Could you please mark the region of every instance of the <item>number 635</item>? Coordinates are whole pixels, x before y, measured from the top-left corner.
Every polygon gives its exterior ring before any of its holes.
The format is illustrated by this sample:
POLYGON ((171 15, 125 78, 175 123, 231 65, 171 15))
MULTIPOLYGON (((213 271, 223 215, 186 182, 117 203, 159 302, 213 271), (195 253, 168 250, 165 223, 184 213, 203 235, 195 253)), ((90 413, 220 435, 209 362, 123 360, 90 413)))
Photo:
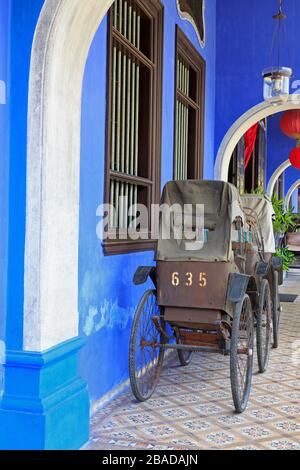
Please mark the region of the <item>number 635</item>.
MULTIPOLYGON (((184 280, 181 279, 179 274, 178 272, 174 272, 173 274, 172 272, 172 285, 175 287, 180 287, 182 281, 187 287, 191 287, 194 283, 194 277, 196 277, 192 274, 194 273, 188 272, 183 276, 184 280)), ((200 272, 197 279, 198 285, 202 288, 208 287, 207 286, 207 274, 203 272, 200 272)))

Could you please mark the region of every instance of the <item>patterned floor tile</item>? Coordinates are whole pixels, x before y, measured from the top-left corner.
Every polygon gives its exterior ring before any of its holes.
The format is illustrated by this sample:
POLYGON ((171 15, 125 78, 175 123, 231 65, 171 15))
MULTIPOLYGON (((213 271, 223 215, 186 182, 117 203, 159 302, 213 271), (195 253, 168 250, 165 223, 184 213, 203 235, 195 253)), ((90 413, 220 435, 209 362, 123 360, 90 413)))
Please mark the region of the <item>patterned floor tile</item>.
MULTIPOLYGON (((256 359, 255 363, 252 390, 248 409, 241 415, 234 413, 231 395, 229 369, 229 358, 216 355, 194 354, 190 366, 183 368, 179 367, 177 354, 169 355, 165 363, 160 382, 155 393, 151 399, 143 403, 136 402, 129 390, 124 394, 98 411, 91 419, 91 438, 87 449, 119 450, 193 450, 197 449, 276 450, 300 450, 300 330, 299 302, 293 304, 283 303, 280 349, 272 351, 269 367, 265 374, 259 374, 256 359)), ((299 293, 300 289, 299 279, 289 278, 281 292, 299 293)))

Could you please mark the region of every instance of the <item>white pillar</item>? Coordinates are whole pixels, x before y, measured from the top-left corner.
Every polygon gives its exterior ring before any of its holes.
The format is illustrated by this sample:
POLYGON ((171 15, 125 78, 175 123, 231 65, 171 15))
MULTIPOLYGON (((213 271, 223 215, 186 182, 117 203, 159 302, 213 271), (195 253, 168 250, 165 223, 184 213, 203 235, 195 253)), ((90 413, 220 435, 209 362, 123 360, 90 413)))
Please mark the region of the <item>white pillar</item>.
POLYGON ((284 171, 291 166, 290 160, 289 159, 285 161, 275 170, 275 171, 271 177, 268 184, 267 190, 267 194, 271 197, 273 196, 275 186, 277 181, 284 171))
POLYGON ((24 350, 43 351, 78 335, 78 260, 79 214, 80 148, 81 97, 83 76, 89 48, 100 23, 114 0, 46 0, 40 15, 33 42, 30 74, 28 116, 27 180, 24 309, 24 350))
POLYGON ((293 194, 295 190, 299 187, 300 187, 300 179, 298 179, 290 188, 286 196, 285 201, 285 206, 287 210, 289 207, 290 201, 293 194))

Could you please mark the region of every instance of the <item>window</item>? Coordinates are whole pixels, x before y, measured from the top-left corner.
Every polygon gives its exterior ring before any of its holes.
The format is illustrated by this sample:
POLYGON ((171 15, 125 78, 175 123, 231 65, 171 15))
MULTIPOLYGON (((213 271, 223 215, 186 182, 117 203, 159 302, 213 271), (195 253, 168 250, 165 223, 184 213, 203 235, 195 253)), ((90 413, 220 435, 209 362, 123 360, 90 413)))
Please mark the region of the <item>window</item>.
POLYGON ((178 180, 193 179, 201 179, 203 175, 204 121, 205 79, 205 63, 197 51, 177 26, 176 37, 176 76, 175 81, 176 85, 175 102, 176 118, 175 116, 174 171, 174 179, 178 180))
POLYGON ((236 147, 231 160, 229 170, 229 176, 228 181, 235 185, 241 194, 246 193, 250 193, 258 188, 262 188, 265 189, 266 177, 266 121, 264 120, 258 123, 254 138, 255 140, 252 145, 253 149, 249 159, 246 161, 245 157, 246 153, 245 136, 241 139, 236 147))
MULTIPOLYGON (((104 243, 105 254, 115 254, 154 248, 154 243, 149 240, 131 241, 126 235, 135 217, 129 214, 129 208, 137 204, 143 204, 150 208, 151 203, 159 202, 160 190, 162 79, 162 48, 163 8, 159 0, 116 0, 110 11, 109 17, 108 40, 109 55, 108 76, 106 173, 107 177, 105 195, 105 200, 115 207, 114 213, 110 214, 108 232, 117 233, 117 239, 110 237, 104 243)), ((138 231, 147 228, 138 226, 138 231)), ((151 230, 150 221, 147 229, 151 230)))

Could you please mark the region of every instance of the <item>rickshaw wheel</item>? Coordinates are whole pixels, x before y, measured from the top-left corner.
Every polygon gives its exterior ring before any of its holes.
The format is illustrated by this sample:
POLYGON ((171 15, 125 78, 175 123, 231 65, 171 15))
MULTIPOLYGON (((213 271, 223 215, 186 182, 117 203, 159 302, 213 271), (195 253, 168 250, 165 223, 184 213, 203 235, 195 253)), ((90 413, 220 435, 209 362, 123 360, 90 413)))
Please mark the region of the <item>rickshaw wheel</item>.
POLYGON ((254 335, 254 321, 251 303, 249 296, 245 295, 244 299, 236 305, 232 326, 231 345, 230 370, 232 394, 235 407, 237 412, 240 413, 244 412, 247 406, 250 394, 252 381, 253 359, 254 335))
POLYGON ((274 270, 274 288, 273 309, 273 348, 276 349, 279 347, 279 337, 280 317, 280 313, 281 313, 279 296, 278 285, 278 272, 274 270))
POLYGON ((265 279, 263 279, 261 285, 259 300, 259 308, 257 316, 257 351, 259 371, 261 373, 265 372, 269 361, 272 337, 272 307, 270 289, 269 282, 265 279))
POLYGON ((162 367, 164 355, 164 348, 155 346, 157 344, 161 344, 165 343, 165 339, 155 326, 152 320, 153 317, 159 318, 160 327, 165 331, 165 323, 161 316, 161 311, 157 303, 156 291, 148 290, 143 296, 137 308, 133 323, 130 341, 129 364, 129 372, 132 391, 137 400, 142 402, 148 400, 152 395, 157 385, 162 367))
MULTIPOLYGON (((177 351, 178 355, 179 361, 182 367, 184 367, 188 366, 191 362, 193 351, 189 351, 179 350, 177 351)), ((180 335, 180 331, 176 330, 175 333, 177 344, 181 344, 180 335)))

